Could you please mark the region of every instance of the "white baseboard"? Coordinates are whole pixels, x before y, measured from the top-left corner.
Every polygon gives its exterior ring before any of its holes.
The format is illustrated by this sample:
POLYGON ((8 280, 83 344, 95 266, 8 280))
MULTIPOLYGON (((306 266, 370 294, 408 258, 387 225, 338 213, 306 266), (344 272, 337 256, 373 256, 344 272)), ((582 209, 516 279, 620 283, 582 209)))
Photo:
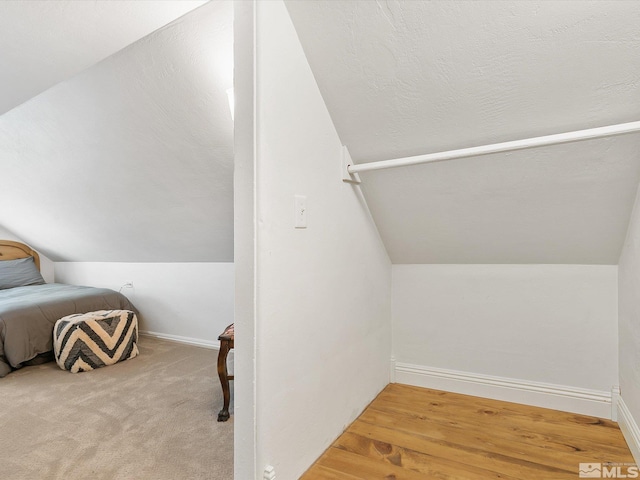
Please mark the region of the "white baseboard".
POLYGON ((601 391, 508 378, 450 370, 396 362, 395 367, 395 381, 399 383, 469 395, 576 413, 610 419, 615 414, 615 409, 612 410, 612 392, 601 391))
POLYGON ((185 344, 207 348, 217 350, 219 350, 219 342, 215 341, 205 340, 196 338, 173 335, 150 331, 140 331, 140 335, 153 337, 185 344))
POLYGON ((640 429, 624 401, 622 397, 619 397, 618 402, 618 423, 621 430, 633 456, 636 463, 640 466, 640 429))

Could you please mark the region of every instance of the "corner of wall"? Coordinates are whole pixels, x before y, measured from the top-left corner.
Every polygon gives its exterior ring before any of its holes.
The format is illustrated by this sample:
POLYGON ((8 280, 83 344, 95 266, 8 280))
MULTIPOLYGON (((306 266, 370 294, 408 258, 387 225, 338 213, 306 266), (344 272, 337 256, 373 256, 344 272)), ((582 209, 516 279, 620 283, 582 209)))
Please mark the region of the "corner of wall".
POLYGON ((627 406, 622 397, 619 397, 618 402, 618 424, 628 445, 636 463, 640 465, 640 428, 627 406))
POLYGON ((640 337, 637 332, 637 321, 640 304, 637 300, 637 287, 640 280, 640 259, 637 247, 640 231, 638 223, 640 219, 640 186, 638 187, 630 216, 624 241, 622 245, 618 263, 618 303, 618 361, 619 381, 624 397, 620 397, 618 404, 619 426, 627 442, 636 462, 640 464, 640 428, 633 415, 640 413, 640 391, 635 380, 638 376, 637 353, 640 342, 640 337))
POLYGON ((628 219, 626 231, 624 239, 620 250, 620 254, 618 260, 618 266, 620 265, 622 257, 625 251, 625 246, 627 245, 632 234, 632 227, 636 218, 638 217, 639 200, 640 190, 640 183, 636 190, 636 194, 634 198, 633 206, 628 219))

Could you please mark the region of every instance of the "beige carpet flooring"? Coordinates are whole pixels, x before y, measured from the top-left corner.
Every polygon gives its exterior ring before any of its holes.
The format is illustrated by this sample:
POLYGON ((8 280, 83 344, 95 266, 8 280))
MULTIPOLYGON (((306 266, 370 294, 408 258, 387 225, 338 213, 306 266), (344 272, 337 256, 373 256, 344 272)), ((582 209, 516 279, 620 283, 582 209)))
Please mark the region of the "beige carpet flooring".
POLYGON ((89 372, 73 374, 60 370, 55 363, 23 368, 0 379, 0 478, 4 480, 95 480, 189 480, 194 479, 229 480, 233 479, 233 415, 228 422, 217 422, 217 413, 222 405, 222 395, 216 369, 217 351, 145 337, 140 337, 140 357, 89 372))

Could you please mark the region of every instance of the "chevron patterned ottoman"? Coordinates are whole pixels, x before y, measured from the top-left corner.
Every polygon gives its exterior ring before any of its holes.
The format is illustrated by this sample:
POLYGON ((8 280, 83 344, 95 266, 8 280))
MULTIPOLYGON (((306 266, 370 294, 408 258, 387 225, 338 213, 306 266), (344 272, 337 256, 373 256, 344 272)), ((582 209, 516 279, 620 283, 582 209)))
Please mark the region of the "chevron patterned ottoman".
POLYGON ((80 314, 69 315, 58 320, 55 325, 53 342, 55 359, 60 368, 74 373, 91 370, 116 363, 137 356, 139 352, 137 345, 138 337, 137 318, 134 312, 126 310, 104 310, 80 314))

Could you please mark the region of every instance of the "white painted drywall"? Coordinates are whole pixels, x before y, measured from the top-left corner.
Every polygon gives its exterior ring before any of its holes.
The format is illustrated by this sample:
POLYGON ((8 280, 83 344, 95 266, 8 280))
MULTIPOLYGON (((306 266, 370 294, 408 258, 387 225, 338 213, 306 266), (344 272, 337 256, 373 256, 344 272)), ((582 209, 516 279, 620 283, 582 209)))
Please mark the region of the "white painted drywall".
POLYGON ((265 464, 273 465, 277 478, 297 479, 388 382, 390 347, 390 262, 358 189, 340 181, 341 144, 307 62, 284 4, 280 1, 256 2, 256 213, 256 354, 257 478, 261 478, 265 464), (295 229, 293 220, 294 194, 307 196, 308 229, 295 229))
POLYGON ((234 133, 234 262, 236 275, 235 290, 235 330, 238 334, 235 340, 234 417, 234 478, 238 480, 249 480, 259 478, 256 462, 256 299, 256 247, 257 215, 255 204, 256 159, 255 130, 255 1, 250 1, 234 2, 234 86, 235 100, 234 133))
MULTIPOLYGON (((640 195, 636 200, 623 250, 620 257, 618 271, 619 295, 618 299, 619 305, 619 342, 618 347, 621 395, 632 417, 636 431, 640 422, 640 277, 640 195)), ((640 445, 636 443, 632 448, 632 451, 637 452, 640 445)), ((640 439, 636 438, 637 443, 640 439)))
POLYGON ((3 0, 0 4, 0 83, 0 115, 56 84, 91 66, 191 10, 203 4, 205 0, 157 0, 153 1, 103 0, 84 1, 62 0, 51 1, 45 0, 3 0))
POLYGON ((236 274, 235 295, 235 331, 239 334, 235 341, 234 416, 233 438, 234 460, 233 472, 236 479, 247 480, 259 478, 256 466, 256 280, 256 245, 257 213, 255 207, 255 170, 256 164, 255 119, 255 1, 233 3, 234 92, 235 96, 234 137, 234 203, 233 207, 234 221, 234 262, 236 274))
POLYGON ((617 266, 531 265, 393 265, 393 351, 397 361, 423 366, 609 392, 618 381, 617 342, 617 266))
POLYGON ((205 346, 218 346, 217 338, 227 325, 234 322, 234 263, 111 263, 89 262, 55 262, 55 282, 109 288, 119 291, 125 282, 133 281, 133 288, 122 288, 121 292, 129 298, 139 311, 140 330, 173 339, 205 346))
POLYGON ((433 2, 391 0, 384 2, 357 2, 346 0, 317 0, 309 3, 292 0, 286 2, 304 48, 339 134, 356 161, 384 159, 529 137, 627 121, 638 120, 637 99, 639 88, 640 41, 636 28, 640 21, 640 5, 636 2, 603 1, 589 2, 531 0, 495 2, 490 0, 433 2))
POLYGON ((232 5, 229 1, 210 2, 65 82, 60 83, 28 102, 0 116, 0 154, 3 174, 0 178, 0 204, 12 207, 0 209, 0 222, 55 261, 122 262, 233 262, 233 126, 226 91, 233 84, 232 5))
MULTIPOLYGON (((54 282, 54 263, 46 256, 42 253, 36 249, 38 253, 40 260, 40 270, 42 275, 45 282, 50 283, 54 282)), ((16 241, 23 243, 26 242, 12 232, 0 226, 0 239, 16 241)), ((35 249, 36 248, 29 245, 31 248, 35 249)))
POLYGON ((595 264, 616 265, 622 246, 640 174, 640 164, 637 153, 640 149, 640 133, 627 136, 447 162, 362 174, 363 189, 393 262, 397 264, 595 264))
MULTIPOLYGON (((639 120, 640 38, 637 34, 640 21, 640 2, 508 1, 409 1, 361 2, 344 0, 290 1, 286 2, 336 128, 356 163, 427 153, 639 120)), ((361 175, 365 195, 393 263, 492 263, 617 264, 640 173, 637 152, 640 148, 640 134, 621 139, 576 144, 361 175)))

